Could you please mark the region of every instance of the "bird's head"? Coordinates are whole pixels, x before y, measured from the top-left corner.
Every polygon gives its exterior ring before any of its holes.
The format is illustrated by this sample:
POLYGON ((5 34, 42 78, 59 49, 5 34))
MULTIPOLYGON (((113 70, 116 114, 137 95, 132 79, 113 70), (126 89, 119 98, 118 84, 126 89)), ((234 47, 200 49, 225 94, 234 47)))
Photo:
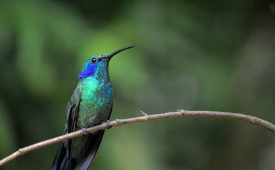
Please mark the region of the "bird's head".
POLYGON ((133 47, 135 46, 130 46, 123 48, 116 51, 110 54, 98 55, 91 56, 84 64, 81 73, 77 76, 81 79, 88 77, 93 76, 98 72, 106 71, 108 70, 108 66, 109 62, 113 56, 114 56, 120 52, 133 47))

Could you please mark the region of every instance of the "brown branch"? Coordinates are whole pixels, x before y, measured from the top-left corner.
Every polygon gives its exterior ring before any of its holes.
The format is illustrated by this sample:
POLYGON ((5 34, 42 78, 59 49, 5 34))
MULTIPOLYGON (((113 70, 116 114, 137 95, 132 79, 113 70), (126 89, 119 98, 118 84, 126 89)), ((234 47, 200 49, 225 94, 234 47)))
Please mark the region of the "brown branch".
MULTIPOLYGON (((123 119, 117 119, 113 121, 106 123, 101 124, 87 129, 88 133, 93 133, 100 130, 106 129, 111 127, 120 126, 126 124, 134 123, 151 121, 156 120, 170 118, 174 118, 197 117, 211 117, 229 119, 233 119, 245 121, 262 127, 267 129, 275 133, 275 125, 269 122, 262 119, 256 117, 238 113, 223 112, 207 111, 193 111, 179 110, 176 112, 171 112, 158 114, 148 115, 141 111, 142 116, 133 118, 123 119)), ((43 141, 20 149, 0 161, 0 166, 1 166, 17 157, 37 149, 54 144, 70 139, 83 135, 83 130, 78 131, 74 132, 43 141)))

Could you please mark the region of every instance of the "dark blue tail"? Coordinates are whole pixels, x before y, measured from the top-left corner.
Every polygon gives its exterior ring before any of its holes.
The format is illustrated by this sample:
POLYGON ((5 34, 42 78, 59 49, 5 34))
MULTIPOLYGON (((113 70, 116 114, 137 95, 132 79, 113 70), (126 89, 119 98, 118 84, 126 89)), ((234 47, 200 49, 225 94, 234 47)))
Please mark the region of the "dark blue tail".
POLYGON ((57 152, 52 166, 52 170, 69 170, 69 159, 66 153, 66 148, 64 146, 64 142, 61 142, 60 144, 57 152))
POLYGON ((81 170, 87 170, 92 162, 96 154, 101 142, 102 138, 104 134, 104 130, 102 130, 94 134, 90 134, 82 137, 83 141, 85 142, 83 147, 85 147, 85 150, 76 158, 72 158, 70 163, 69 157, 68 157, 67 153, 65 146, 64 147, 64 142, 60 143, 59 147, 57 152, 52 166, 52 170, 70 170, 74 169, 81 170))

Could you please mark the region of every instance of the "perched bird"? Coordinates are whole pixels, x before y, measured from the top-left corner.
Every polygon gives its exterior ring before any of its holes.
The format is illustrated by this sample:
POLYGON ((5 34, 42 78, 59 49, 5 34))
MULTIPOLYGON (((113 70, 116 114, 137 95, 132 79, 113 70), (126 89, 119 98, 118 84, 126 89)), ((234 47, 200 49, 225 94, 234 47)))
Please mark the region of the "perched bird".
POLYGON ((79 169, 84 170, 88 169, 96 154, 101 142, 104 133, 104 129, 93 134, 85 134, 87 128, 97 125, 109 119, 112 109, 113 91, 109 76, 108 66, 110 61, 113 56, 120 52, 135 46, 129 46, 111 53, 111 54, 91 56, 84 64, 82 71, 78 76, 80 79, 76 88, 67 106, 67 110, 65 118, 66 119, 65 134, 82 129, 85 135, 60 143, 60 144, 53 163, 52 169, 56 170, 79 169))

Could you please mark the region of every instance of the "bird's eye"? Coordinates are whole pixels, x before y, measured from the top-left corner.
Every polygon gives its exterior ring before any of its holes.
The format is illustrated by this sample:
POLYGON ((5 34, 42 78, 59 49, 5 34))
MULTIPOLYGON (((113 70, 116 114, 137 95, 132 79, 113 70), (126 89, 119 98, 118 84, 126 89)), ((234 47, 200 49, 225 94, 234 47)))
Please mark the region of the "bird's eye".
POLYGON ((92 58, 91 62, 92 60, 92 63, 96 63, 97 59, 96 58, 92 58))

